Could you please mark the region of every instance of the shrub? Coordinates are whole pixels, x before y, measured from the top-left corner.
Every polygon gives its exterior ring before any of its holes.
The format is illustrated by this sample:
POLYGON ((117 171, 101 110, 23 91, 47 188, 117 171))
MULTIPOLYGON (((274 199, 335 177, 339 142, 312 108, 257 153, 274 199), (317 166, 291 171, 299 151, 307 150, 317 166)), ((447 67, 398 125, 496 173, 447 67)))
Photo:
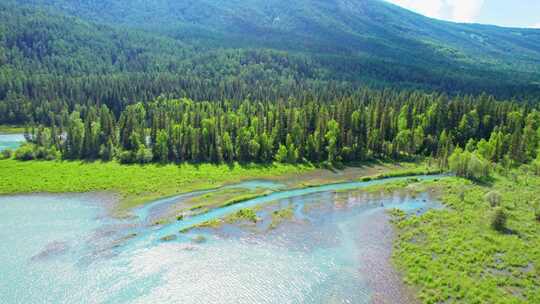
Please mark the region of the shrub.
POLYGON ((0 159, 8 159, 12 157, 13 153, 14 152, 10 149, 6 149, 2 151, 0 155, 0 159))
POLYGON ((275 156, 275 160, 278 162, 282 163, 286 163, 287 161, 287 152, 288 154, 287 148, 283 145, 280 144, 279 148, 275 156))
POLYGON ((467 167, 467 172, 468 178, 471 178, 476 180, 480 180, 484 178, 489 177, 490 173, 490 166, 488 161, 484 159, 480 156, 476 154, 472 154, 469 160, 467 167))
POLYGON ((458 196, 460 201, 463 202, 464 202, 465 198, 465 189, 461 188, 463 189, 459 189, 458 192, 458 196))
POLYGON ((496 191, 490 191, 484 197, 487 202, 489 202, 492 207, 494 207, 499 206, 502 200, 502 197, 500 193, 496 191))
POLYGON ((451 170, 458 176, 474 180, 480 180, 489 177, 490 173, 490 166, 489 162, 480 155, 476 153, 472 153, 468 151, 464 151, 458 147, 449 158, 448 162, 451 170))
POLYGON ((26 161, 32 160, 35 159, 34 147, 31 145, 27 144, 22 146, 15 151, 15 157, 17 160, 26 161))
POLYGON ((538 201, 535 205, 535 217, 536 221, 540 222, 540 201, 538 201))
POLYGON ((491 225, 494 230, 501 232, 507 231, 506 230, 507 215, 503 208, 497 208, 493 217, 491 225))
POLYGON ((532 164, 532 168, 535 174, 539 176, 540 176, 540 152, 536 160, 534 160, 532 164))
POLYGON ((144 145, 140 145, 138 150, 136 154, 136 161, 139 163, 143 164, 152 162, 153 158, 154 157, 151 149, 147 149, 144 145))
POLYGON ((53 147, 49 149, 47 154, 45 158, 45 160, 51 161, 56 160, 61 158, 61 152, 59 151, 54 147, 53 147))
POLYGON ((125 164, 132 164, 136 162, 136 154, 131 151, 122 151, 119 155, 119 159, 120 163, 125 164))
POLYGON ((45 147, 39 146, 41 147, 37 147, 34 151, 34 159, 52 161, 61 158, 61 153, 54 147, 48 149, 45 147))
POLYGON ((236 214, 236 216, 237 218, 247 220, 255 223, 259 220, 255 211, 251 209, 240 209, 236 214))
POLYGON ((41 146, 36 148, 34 154, 35 158, 41 160, 46 158, 48 153, 47 149, 45 147, 41 147, 41 146))

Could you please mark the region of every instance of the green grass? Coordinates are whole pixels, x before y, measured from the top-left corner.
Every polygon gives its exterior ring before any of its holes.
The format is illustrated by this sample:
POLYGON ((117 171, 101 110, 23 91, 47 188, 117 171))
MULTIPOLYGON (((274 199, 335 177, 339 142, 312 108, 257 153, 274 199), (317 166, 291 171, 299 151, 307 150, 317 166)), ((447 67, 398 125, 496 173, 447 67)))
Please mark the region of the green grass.
POLYGON ((186 208, 191 211, 207 208, 219 208, 228 206, 232 205, 261 196, 267 195, 272 192, 269 189, 259 188, 252 190, 241 188, 233 188, 231 189, 225 189, 195 197, 191 199, 186 201, 185 204, 190 205, 186 208))
POLYGON ((261 189, 255 192, 235 197, 224 202, 220 205, 220 207, 224 207, 229 206, 260 197, 269 195, 272 191, 265 189, 261 189))
POLYGON ((9 134, 24 133, 24 127, 19 126, 1 125, 0 126, 0 134, 9 134))
POLYGON ((394 213, 394 217, 398 232, 394 254, 394 260, 398 267, 404 274, 406 282, 417 289, 420 300, 425 303, 540 303, 540 223, 535 218, 535 208, 540 188, 540 177, 527 176, 522 171, 516 180, 496 175, 492 183, 479 185, 463 179, 449 178, 434 182, 422 183, 427 188, 435 188, 442 193, 442 199, 448 208, 443 210, 431 211, 419 217, 407 217, 394 213), (486 200, 486 194, 495 190, 502 194, 501 206, 508 215, 507 229, 506 233, 497 232, 490 226, 496 209, 486 200))
POLYGON ((38 161, 22 162, 11 160, 1 160, 0 165, 0 194, 44 192, 59 193, 74 192, 109 191, 120 194, 120 209, 125 210, 157 198, 179 193, 183 193, 195 190, 214 188, 230 183, 235 183, 248 179, 267 178, 289 174, 297 174, 313 169, 309 166, 294 166, 281 164, 263 165, 212 165, 208 164, 194 165, 189 164, 175 165, 136 165, 126 166, 114 162, 106 163, 96 162, 92 163, 76 162, 42 162, 38 161))
POLYGON ((344 171, 340 171, 340 174, 329 174, 330 170, 320 170, 313 172, 317 174, 305 175, 312 179, 300 178, 292 187, 299 188, 316 187, 318 186, 345 182, 360 181, 368 181, 393 177, 399 177, 437 174, 442 172, 437 165, 432 164, 425 160, 417 162, 394 162, 376 161, 354 164, 354 166, 346 167, 344 171), (347 170, 351 172, 347 174, 347 170))
POLYGON ((187 228, 180 231, 182 233, 194 228, 213 228, 215 229, 221 227, 221 226, 223 222, 221 219, 212 219, 197 225, 193 227, 187 228))
POLYGON ((431 167, 424 163, 420 164, 410 163, 402 163, 402 168, 389 171, 372 176, 365 176, 359 179, 359 181, 368 181, 380 179, 390 178, 405 177, 410 176, 410 177, 422 175, 429 175, 440 174, 444 172, 440 169, 435 167, 431 167))
POLYGON ((291 205, 289 207, 282 209, 274 211, 271 216, 272 220, 272 221, 270 225, 270 229, 273 229, 277 227, 283 222, 286 220, 288 220, 292 219, 294 215, 294 212, 291 205))
MULTIPOLYGON (((382 184, 376 185, 372 185, 359 190, 366 193, 376 193, 389 195, 397 192, 404 191, 411 195, 417 195, 426 190, 421 187, 419 187, 423 182, 418 179, 412 177, 407 179, 399 181, 394 181, 382 184)), ((347 191, 335 191, 338 192, 349 192, 347 191)), ((386 179, 384 178, 378 178, 381 179, 386 179)))
POLYGON ((231 223, 233 223, 241 221, 248 221, 254 223, 256 223, 260 220, 257 216, 256 212, 254 209, 246 208, 247 209, 242 209, 231 215, 226 218, 226 222, 231 223))

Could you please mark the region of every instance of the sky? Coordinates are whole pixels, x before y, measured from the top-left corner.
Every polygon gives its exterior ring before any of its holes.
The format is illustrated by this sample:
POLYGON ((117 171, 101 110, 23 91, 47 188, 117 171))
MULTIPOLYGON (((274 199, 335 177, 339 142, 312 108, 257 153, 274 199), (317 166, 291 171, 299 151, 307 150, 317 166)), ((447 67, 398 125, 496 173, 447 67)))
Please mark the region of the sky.
POLYGON ((540 0, 386 0, 388 1, 430 17, 446 20, 458 22, 492 24, 501 26, 518 27, 531 27, 540 28, 540 0))

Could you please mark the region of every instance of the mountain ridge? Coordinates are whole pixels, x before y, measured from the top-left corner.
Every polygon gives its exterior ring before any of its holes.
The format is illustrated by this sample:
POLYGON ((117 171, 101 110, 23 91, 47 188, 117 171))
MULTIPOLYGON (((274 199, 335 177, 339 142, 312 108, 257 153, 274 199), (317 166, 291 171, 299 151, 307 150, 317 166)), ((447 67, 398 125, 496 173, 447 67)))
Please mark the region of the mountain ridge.
MULTIPOLYGON (((272 36, 281 32, 299 39, 303 37, 313 39, 322 38, 327 39, 329 34, 344 35, 338 38, 347 38, 346 42, 351 43, 350 47, 361 47, 360 42, 372 43, 372 35, 376 40, 391 41, 395 45, 401 39, 412 37, 432 40, 439 43, 443 38, 452 46, 467 43, 471 45, 466 48, 470 52, 475 48, 488 45, 501 53, 501 49, 489 40, 500 37, 510 40, 514 35, 534 38, 534 43, 523 39, 514 44, 538 56, 540 52, 540 30, 507 28, 488 25, 466 24, 456 23, 429 18, 380 0, 338 0, 324 1, 304 0, 296 1, 292 4, 286 4, 281 1, 244 0, 236 1, 207 0, 188 3, 166 0, 142 1, 108 0, 100 1, 98 7, 95 1, 83 0, 19 0, 18 3, 41 7, 51 7, 63 12, 94 21, 162 32, 173 36, 180 35, 191 26, 212 32, 243 35, 248 34, 248 38, 253 41, 268 39, 272 40, 272 36), (381 37, 381 34, 389 35, 389 38, 381 37)), ((506 41, 494 41, 501 44, 506 41)), ((332 45, 335 49, 341 46, 332 45)))
MULTIPOLYGON (((179 2, 170 0, 136 1, 118 0, 7 0, 3 5, 6 16, 0 24, 5 28, 3 48, 9 59, 6 69, 18 71, 28 78, 31 71, 46 75, 60 75, 64 77, 142 73, 152 78, 151 73, 174 79, 173 83, 181 83, 179 74, 184 73, 206 87, 218 85, 223 77, 231 77, 240 82, 255 83, 258 75, 261 83, 274 84, 289 78, 302 87, 309 83, 346 82, 350 86, 398 87, 442 91, 454 94, 478 94, 485 92, 503 97, 540 96, 540 30, 507 28, 488 25, 462 24, 432 19, 380 0, 301 0, 293 2, 252 0, 179 2), (25 45, 29 37, 45 45, 52 45, 51 54, 41 54, 42 49, 29 48, 25 54, 12 45, 25 45), (40 24, 39 30, 30 22, 17 22, 30 18, 40 24), (262 66, 263 72, 253 72, 262 66), (17 43, 5 43, 11 39, 17 43)), ((157 92, 162 89, 164 94, 191 91, 168 84, 149 89, 142 87, 141 91, 157 92)), ((8 91, 28 95, 10 85, 3 88, 0 80, 0 99, 5 99, 8 91)), ((136 95, 121 95, 116 98, 132 100, 136 95)), ((246 95, 241 94, 227 97, 256 96, 246 91, 246 95)))

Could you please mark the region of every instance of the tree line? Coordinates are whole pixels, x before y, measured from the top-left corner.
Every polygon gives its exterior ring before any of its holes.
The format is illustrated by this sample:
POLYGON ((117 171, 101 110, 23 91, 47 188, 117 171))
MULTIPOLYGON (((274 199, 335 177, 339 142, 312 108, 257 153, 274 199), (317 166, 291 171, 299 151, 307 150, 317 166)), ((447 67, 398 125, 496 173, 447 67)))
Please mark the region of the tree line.
POLYGON ((58 112, 49 111, 45 123, 36 124, 27 128, 27 138, 30 143, 16 152, 18 159, 117 160, 123 163, 240 162, 252 162, 267 163, 275 161, 286 163, 308 162, 333 164, 359 162, 374 159, 391 159, 398 160, 429 156, 438 159, 442 167, 450 166, 461 175, 480 176, 487 163, 494 162, 511 165, 531 162, 538 157, 540 133, 540 113, 535 107, 518 103, 498 101, 487 95, 450 98, 444 94, 363 89, 350 95, 327 101, 288 98, 273 102, 231 101, 197 102, 186 98, 178 99, 159 97, 151 102, 129 105, 117 115, 105 105, 76 105, 72 113, 64 109, 58 112))

